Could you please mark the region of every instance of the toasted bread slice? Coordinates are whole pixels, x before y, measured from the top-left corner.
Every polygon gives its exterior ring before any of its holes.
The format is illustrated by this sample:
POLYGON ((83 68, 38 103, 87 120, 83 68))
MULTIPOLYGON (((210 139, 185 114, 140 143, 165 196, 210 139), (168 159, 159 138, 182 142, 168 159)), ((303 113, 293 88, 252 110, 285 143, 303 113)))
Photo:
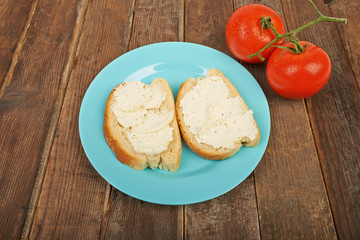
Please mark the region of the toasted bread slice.
POLYGON ((166 96, 159 108, 159 111, 173 111, 172 121, 168 124, 172 130, 172 139, 165 150, 159 153, 152 155, 148 155, 135 150, 127 133, 130 127, 125 127, 117 120, 119 119, 113 111, 114 104, 116 104, 115 93, 122 85, 127 84, 126 82, 119 85, 113 90, 108 98, 105 108, 103 130, 106 141, 115 154, 119 161, 137 170, 142 170, 148 167, 154 169, 158 167, 164 170, 169 170, 172 172, 176 172, 180 166, 181 152, 181 137, 176 119, 174 99, 171 89, 168 83, 165 79, 158 78, 153 81, 151 85, 156 85, 162 89, 166 96))
MULTIPOLYGON (((214 160, 218 160, 228 158, 235 154, 241 147, 243 145, 249 147, 255 147, 259 143, 260 139, 260 131, 251 113, 250 119, 248 123, 252 130, 253 131, 251 135, 253 137, 245 136, 239 136, 239 140, 234 142, 234 146, 230 148, 220 147, 214 147, 211 145, 203 142, 199 142, 194 134, 184 120, 184 116, 183 109, 181 105, 181 101, 187 93, 197 85, 198 81, 193 78, 190 78, 182 84, 178 93, 176 104, 176 113, 178 122, 183 138, 192 151, 198 155, 204 158, 214 160)), ((228 95, 230 98, 234 98, 238 96, 240 101, 241 111, 246 112, 250 110, 232 83, 219 70, 214 69, 210 69, 205 77, 219 76, 226 85, 229 91, 228 95)), ((199 103, 193 102, 194 106, 199 103)), ((203 79, 201 76, 198 80, 203 79)))

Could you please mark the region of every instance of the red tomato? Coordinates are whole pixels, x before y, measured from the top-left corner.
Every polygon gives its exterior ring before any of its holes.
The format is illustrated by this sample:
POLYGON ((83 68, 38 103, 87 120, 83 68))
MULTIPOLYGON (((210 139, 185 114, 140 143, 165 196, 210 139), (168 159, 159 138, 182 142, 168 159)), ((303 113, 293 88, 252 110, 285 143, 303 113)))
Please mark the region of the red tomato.
MULTIPOLYGON (((226 29, 226 39, 228 47, 234 56, 240 60, 249 63, 258 63, 262 62, 258 56, 249 59, 248 56, 262 49, 267 44, 273 40, 275 36, 272 30, 264 28, 262 34, 261 27, 261 17, 272 17, 271 21, 279 34, 285 34, 285 29, 284 24, 280 16, 272 9, 266 6, 259 4, 249 4, 241 7, 233 13, 228 21, 226 29)), ((265 50, 261 55, 263 57, 267 60, 275 49, 271 47, 265 50)))
MULTIPOLYGON (((291 99, 300 99, 312 96, 320 90, 327 82, 331 73, 331 62, 329 57, 324 50, 310 43, 310 45, 307 45, 304 52, 300 54, 295 54, 287 50, 279 48, 276 49, 271 56, 268 62, 266 72, 268 82, 272 89, 280 96, 291 99)), ((303 46, 309 42, 301 41, 299 43, 303 46)), ((286 43, 284 46, 290 47, 294 46, 290 43, 286 43)))

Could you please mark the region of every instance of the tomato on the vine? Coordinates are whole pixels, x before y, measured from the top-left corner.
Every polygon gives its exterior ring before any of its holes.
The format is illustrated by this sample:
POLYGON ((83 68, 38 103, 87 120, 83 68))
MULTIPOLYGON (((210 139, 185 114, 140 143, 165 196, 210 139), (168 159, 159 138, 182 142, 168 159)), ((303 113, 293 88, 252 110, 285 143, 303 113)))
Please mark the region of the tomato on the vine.
MULTIPOLYGON (((280 96, 291 99, 300 99, 312 96, 325 86, 330 76, 331 72, 331 62, 327 53, 319 47, 305 41, 299 41, 301 46, 308 44, 305 48, 305 51, 299 54, 295 54, 290 51, 279 48, 274 51, 269 60, 267 65, 266 72, 268 82, 272 89, 280 96)), ((282 45, 286 47, 291 47, 293 46, 291 42, 282 45)))
MULTIPOLYGON (((242 61, 249 63, 258 63, 262 62, 258 56, 250 58, 248 56, 260 50, 273 40, 275 38, 275 34, 268 28, 262 28, 261 19, 262 16, 266 18, 271 17, 271 22, 278 33, 283 34, 285 33, 285 29, 283 21, 276 11, 266 6, 259 4, 248 4, 250 5, 245 5, 237 9, 231 16, 228 21, 226 29, 226 40, 229 49, 235 57, 242 61)), ((260 54, 266 61, 274 50, 273 47, 269 47, 260 54)))

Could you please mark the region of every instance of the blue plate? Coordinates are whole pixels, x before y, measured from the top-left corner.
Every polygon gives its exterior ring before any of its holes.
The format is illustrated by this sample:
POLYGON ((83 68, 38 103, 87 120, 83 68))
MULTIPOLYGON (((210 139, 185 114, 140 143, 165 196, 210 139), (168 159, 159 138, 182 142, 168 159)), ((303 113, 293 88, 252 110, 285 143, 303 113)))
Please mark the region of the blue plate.
POLYGON ((211 199, 226 193, 242 182, 255 168, 263 156, 268 142, 270 131, 270 114, 268 104, 264 94, 257 82, 249 72, 235 60, 224 54, 211 48, 196 44, 180 42, 165 42, 144 46, 128 52, 114 60, 99 73, 88 88, 82 103, 79 116, 79 128, 81 141, 86 155, 94 167, 103 178, 113 186, 124 193, 141 200, 158 204, 175 205, 191 204, 211 199), (226 75, 238 90, 250 109, 254 110, 254 116, 261 133, 261 140, 257 147, 253 148, 242 147, 239 152, 229 159, 218 161, 206 160, 193 153, 183 141, 180 167, 176 173, 160 170, 145 169, 144 171, 137 171, 118 161, 106 142, 103 135, 103 118, 106 101, 113 88, 125 81, 141 80, 145 83, 150 83, 157 77, 166 78, 172 89, 175 98, 182 83, 190 77, 204 76, 210 67, 218 69, 226 75))

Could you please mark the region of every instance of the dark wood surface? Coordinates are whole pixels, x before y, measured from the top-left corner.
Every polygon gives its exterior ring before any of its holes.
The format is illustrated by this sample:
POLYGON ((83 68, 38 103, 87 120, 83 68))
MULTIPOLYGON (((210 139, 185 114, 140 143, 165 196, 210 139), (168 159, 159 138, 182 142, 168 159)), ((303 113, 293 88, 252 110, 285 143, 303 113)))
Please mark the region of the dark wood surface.
POLYGON ((317 17, 306 0, 206 0, 202 1, 188 0, 57 0, 2 0, 0 6, 0 239, 242 239, 360 239, 360 43, 359 30, 360 2, 356 0, 314 0, 315 4, 325 15, 348 18, 348 24, 321 23, 299 33, 298 37, 321 46, 330 56, 332 63, 332 74, 326 86, 314 96, 303 100, 286 100, 275 94, 267 84, 265 72, 266 64, 253 65, 242 63, 254 76, 262 88, 269 103, 272 127, 268 147, 259 165, 249 177, 231 191, 217 198, 201 203, 182 206, 163 206, 137 200, 112 187, 94 169, 83 151, 78 132, 78 121, 80 105, 87 88, 99 71, 115 58, 133 49, 152 43, 168 41, 185 41, 209 46, 232 56, 225 42, 225 25, 233 11, 244 4, 259 3, 272 7, 283 17, 289 31, 317 17))

